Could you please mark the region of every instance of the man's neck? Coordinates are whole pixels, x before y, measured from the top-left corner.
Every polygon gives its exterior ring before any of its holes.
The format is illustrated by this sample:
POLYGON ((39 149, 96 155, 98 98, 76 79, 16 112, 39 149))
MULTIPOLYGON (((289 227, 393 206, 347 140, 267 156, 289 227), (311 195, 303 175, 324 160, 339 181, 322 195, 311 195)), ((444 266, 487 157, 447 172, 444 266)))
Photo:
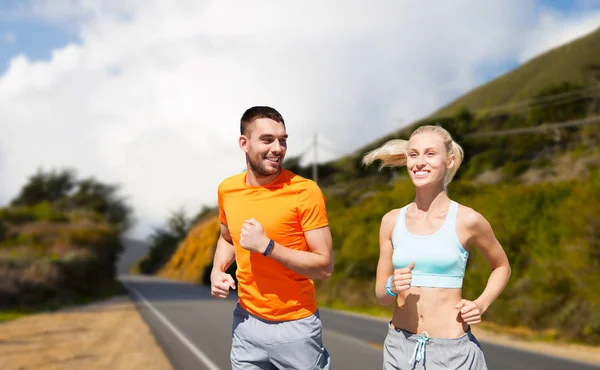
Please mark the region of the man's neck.
POLYGON ((263 186, 268 184, 274 181, 280 175, 283 170, 281 167, 278 172, 272 175, 264 176, 257 174, 248 167, 245 181, 247 185, 252 186, 263 186))

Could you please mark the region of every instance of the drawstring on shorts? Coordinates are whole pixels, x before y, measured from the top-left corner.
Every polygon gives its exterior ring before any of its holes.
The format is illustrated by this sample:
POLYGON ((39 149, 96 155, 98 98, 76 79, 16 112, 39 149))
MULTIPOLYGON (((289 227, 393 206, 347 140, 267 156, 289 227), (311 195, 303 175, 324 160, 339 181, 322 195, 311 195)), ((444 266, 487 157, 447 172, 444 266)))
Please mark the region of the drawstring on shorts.
POLYGON ((424 358, 425 353, 426 345, 429 339, 429 334, 425 331, 421 334, 422 335, 417 337, 416 342, 417 342, 411 358, 408 363, 411 364, 415 361, 417 362, 422 361, 420 360, 424 358))

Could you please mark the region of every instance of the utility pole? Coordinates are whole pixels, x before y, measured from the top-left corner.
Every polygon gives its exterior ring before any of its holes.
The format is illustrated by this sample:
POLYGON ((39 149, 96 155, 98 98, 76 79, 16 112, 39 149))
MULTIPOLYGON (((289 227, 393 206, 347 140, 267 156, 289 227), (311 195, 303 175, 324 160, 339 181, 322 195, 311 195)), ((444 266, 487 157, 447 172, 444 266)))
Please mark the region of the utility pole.
POLYGON ((318 182, 318 165, 317 163, 318 159, 317 154, 318 150, 317 137, 317 133, 314 134, 313 149, 313 154, 312 175, 313 181, 318 182))

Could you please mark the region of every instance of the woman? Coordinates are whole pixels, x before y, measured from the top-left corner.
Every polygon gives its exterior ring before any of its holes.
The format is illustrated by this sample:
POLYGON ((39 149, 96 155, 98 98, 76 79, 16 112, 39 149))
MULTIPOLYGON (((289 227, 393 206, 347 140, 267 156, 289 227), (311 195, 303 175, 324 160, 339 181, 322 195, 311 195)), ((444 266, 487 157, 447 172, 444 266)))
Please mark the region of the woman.
POLYGON ((470 326, 481 322, 481 317, 506 286, 510 276, 510 266, 505 252, 495 237, 491 227, 484 217, 472 209, 452 201, 445 190, 464 159, 462 149, 443 128, 435 126, 421 126, 412 133, 409 140, 392 140, 365 155, 362 162, 369 164, 376 160, 382 160, 381 167, 406 165, 416 193, 414 202, 389 212, 382 218, 380 230, 380 255, 377 268, 376 293, 381 305, 396 304, 384 346, 384 369, 487 369, 483 353, 476 339, 470 331, 470 326), (492 268, 487 285, 481 295, 472 301, 462 298, 462 283, 470 247, 478 249, 492 268))

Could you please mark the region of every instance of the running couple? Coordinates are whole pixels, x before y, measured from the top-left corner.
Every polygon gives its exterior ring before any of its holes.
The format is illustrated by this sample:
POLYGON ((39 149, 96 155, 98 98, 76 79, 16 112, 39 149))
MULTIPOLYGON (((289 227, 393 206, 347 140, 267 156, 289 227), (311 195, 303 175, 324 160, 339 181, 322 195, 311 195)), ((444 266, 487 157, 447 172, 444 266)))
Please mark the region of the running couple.
MULTIPOLYGON (((233 314, 231 358, 232 369, 331 369, 331 359, 322 341, 322 325, 316 303, 313 279, 328 279, 333 270, 331 234, 328 225, 325 200, 317 184, 283 168, 282 164, 287 148, 287 133, 283 117, 274 108, 259 106, 248 109, 241 118, 239 144, 246 157, 246 172, 225 179, 219 186, 218 193, 221 227, 211 274, 211 294, 217 298, 226 298, 232 288, 238 290, 238 302, 233 314), (226 272, 235 260, 237 265, 237 282, 226 272)), ((377 160, 384 166, 406 166, 415 187, 415 201, 399 209, 393 209, 382 218, 380 230, 380 250, 375 290, 382 305, 396 304, 383 349, 383 369, 487 369, 484 354, 469 327, 480 322, 483 314, 506 286, 510 275, 509 263, 488 222, 479 213, 448 198, 446 188, 461 164, 464 152, 442 127, 422 126, 413 132, 409 140, 393 140, 366 154, 362 162, 369 164, 377 160), (493 270, 484 291, 473 302, 462 298, 462 284, 470 248, 478 248, 493 270)))

